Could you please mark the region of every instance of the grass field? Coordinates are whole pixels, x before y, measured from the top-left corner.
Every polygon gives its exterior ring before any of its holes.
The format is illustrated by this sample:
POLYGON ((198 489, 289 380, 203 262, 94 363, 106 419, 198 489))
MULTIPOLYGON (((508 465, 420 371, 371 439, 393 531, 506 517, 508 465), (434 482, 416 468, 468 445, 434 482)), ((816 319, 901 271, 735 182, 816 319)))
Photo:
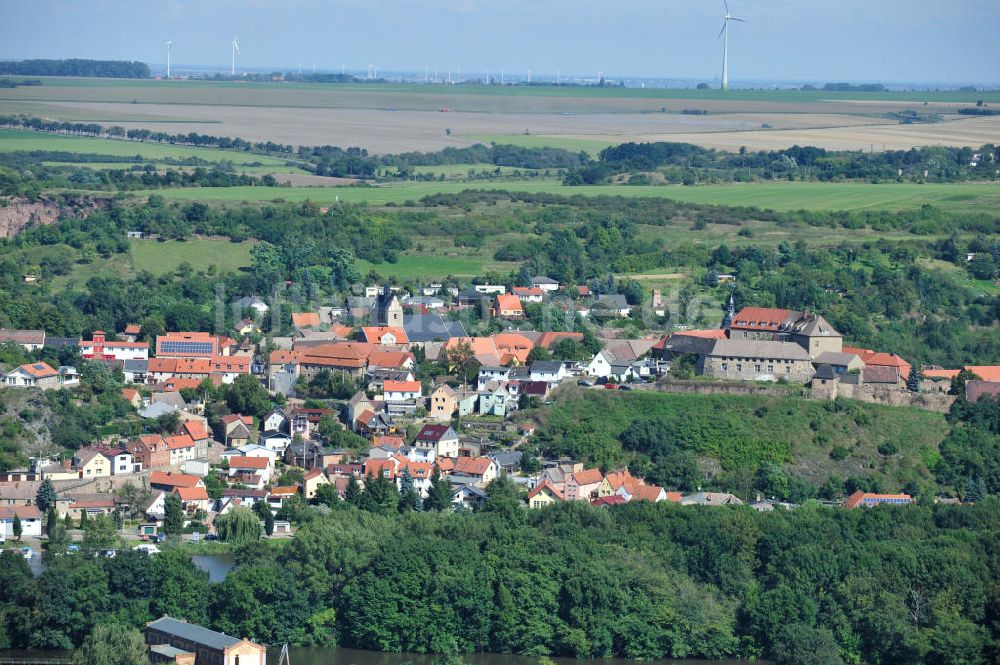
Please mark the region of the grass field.
POLYGON ((253 243, 235 243, 222 239, 201 238, 190 241, 173 241, 137 240, 131 241, 132 245, 131 254, 136 271, 146 270, 156 275, 166 274, 173 271, 183 262, 189 263, 196 271, 205 269, 214 264, 219 272, 234 271, 250 265, 250 249, 253 243))
MULTIPOLYGON (((56 291, 71 283, 82 284, 92 277, 108 274, 119 275, 129 278, 144 270, 158 276, 173 272, 183 262, 190 263, 195 271, 206 270, 213 264, 218 272, 234 271, 250 265, 250 249, 254 243, 234 243, 224 239, 212 238, 193 238, 187 241, 132 240, 129 254, 114 254, 108 259, 96 258, 92 263, 75 263, 68 274, 54 277, 49 285, 56 291)), ((13 254, 15 259, 27 266, 35 265, 49 253, 61 251, 66 246, 33 246, 13 254)))
POLYGON ((593 196, 656 197, 696 203, 732 206, 753 206, 780 211, 802 209, 816 210, 913 209, 927 203, 947 209, 974 211, 1000 207, 1000 184, 912 184, 890 183, 877 185, 862 183, 767 183, 694 186, 621 186, 607 185, 566 187, 554 180, 543 181, 462 183, 458 182, 406 183, 373 187, 312 188, 308 187, 274 188, 251 187, 174 189, 135 193, 141 195, 156 193, 173 200, 197 200, 226 202, 283 200, 293 202, 309 200, 321 204, 329 204, 338 201, 376 205, 417 201, 424 196, 436 193, 456 193, 468 189, 501 189, 537 193, 552 193, 568 196, 593 196))
POLYGON ((0 152, 29 151, 61 151, 75 153, 91 153, 125 157, 139 155, 151 161, 168 158, 183 159, 195 157, 212 162, 229 161, 237 164, 258 163, 277 166, 283 166, 285 162, 281 159, 247 153, 206 148, 162 144, 144 143, 99 138, 74 136, 5 129, 0 129, 0 152))
POLYGON ((421 254, 401 255, 397 263, 387 263, 373 264, 367 261, 359 260, 356 266, 363 276, 373 269, 385 276, 393 276, 401 280, 442 278, 450 275, 460 277, 473 277, 491 271, 505 273, 510 272, 518 263, 498 262, 485 255, 478 256, 470 255, 460 256, 421 254))

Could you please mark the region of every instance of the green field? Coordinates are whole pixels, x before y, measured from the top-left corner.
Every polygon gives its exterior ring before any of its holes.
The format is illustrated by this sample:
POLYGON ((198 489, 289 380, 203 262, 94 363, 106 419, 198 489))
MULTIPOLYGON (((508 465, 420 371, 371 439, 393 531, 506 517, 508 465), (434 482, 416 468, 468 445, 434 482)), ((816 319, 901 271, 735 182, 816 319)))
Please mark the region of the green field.
POLYGON ((875 93, 784 90, 733 89, 722 91, 716 88, 698 90, 693 87, 682 89, 564 86, 440 85, 393 83, 314 84, 310 83, 230 81, 173 81, 151 80, 42 77, 43 86, 11 89, 0 96, 17 99, 64 100, 131 101, 137 93, 169 91, 176 96, 178 91, 190 92, 197 102, 173 99, 174 103, 211 103, 200 99, 197 93, 205 89, 272 93, 276 91, 299 91, 307 95, 330 91, 336 93, 367 93, 385 95, 429 94, 457 98, 466 96, 637 99, 733 100, 766 102, 807 103, 830 100, 842 101, 937 102, 975 103, 979 98, 988 103, 1000 103, 1000 91, 965 92, 951 91, 888 91, 875 93))
POLYGON ((254 243, 234 243, 228 240, 205 238, 200 238, 189 241, 169 241, 143 240, 131 241, 132 247, 131 253, 136 271, 146 270, 156 275, 166 274, 173 271, 183 262, 189 263, 196 271, 205 269, 214 264, 219 272, 234 271, 250 265, 250 249, 254 243))
MULTIPOLYGON (((218 273, 237 270, 250 265, 250 249, 254 243, 234 243, 227 240, 215 238, 193 238, 187 241, 132 240, 129 254, 115 254, 107 259, 97 258, 89 263, 75 263, 67 274, 53 277, 50 284, 53 289, 58 290, 72 283, 83 284, 92 277, 109 274, 131 278, 141 271, 147 271, 157 276, 171 273, 183 262, 190 263, 195 271, 204 270, 215 264, 218 273)), ((67 249, 65 245, 42 245, 30 247, 12 254, 13 259, 28 267, 37 265, 45 256, 67 249)))
POLYGON ((242 152, 185 146, 136 142, 89 137, 84 137, 5 129, 0 129, 0 152, 29 151, 60 151, 74 153, 91 153, 125 157, 140 155, 144 158, 154 162, 158 159, 187 159, 195 157, 212 162, 230 161, 236 164, 258 163, 268 165, 283 166, 286 160, 242 152))
POLYGON ((197 200, 225 202, 285 200, 291 202, 312 201, 324 205, 338 201, 376 205, 417 201, 424 196, 437 193, 456 193, 469 189, 499 189, 535 193, 552 193, 567 196, 590 196, 659 197, 694 203, 733 206, 751 206, 782 211, 802 209, 816 210, 911 209, 930 204, 953 210, 975 211, 1000 207, 1000 184, 992 183, 931 184, 803 183, 770 183, 711 185, 688 187, 680 185, 658 186, 625 186, 605 185, 565 187, 555 180, 542 181, 465 183, 459 182, 408 183, 369 187, 344 187, 324 188, 302 187, 276 188, 248 187, 216 188, 191 188, 136 192, 139 196, 155 193, 173 200, 197 200))

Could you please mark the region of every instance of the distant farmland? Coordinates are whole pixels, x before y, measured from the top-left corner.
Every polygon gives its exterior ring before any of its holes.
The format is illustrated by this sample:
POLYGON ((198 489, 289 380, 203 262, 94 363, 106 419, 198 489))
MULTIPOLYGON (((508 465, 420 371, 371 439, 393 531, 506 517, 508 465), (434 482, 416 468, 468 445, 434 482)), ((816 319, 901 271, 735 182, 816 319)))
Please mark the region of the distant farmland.
POLYGON ((995 139, 1000 129, 1000 119, 957 116, 957 109, 977 102, 1000 103, 1000 93, 921 92, 837 93, 824 91, 678 90, 588 87, 380 84, 329 84, 77 79, 44 79, 43 85, 0 90, 0 111, 174 132, 189 131, 298 145, 361 146, 378 153, 434 150, 449 146, 466 146, 483 139, 530 145, 552 145, 595 152, 600 146, 628 141, 677 140, 715 147, 780 149, 795 143, 842 149, 908 148, 919 145, 980 145, 995 139), (939 114, 944 122, 900 125, 886 114, 904 111, 939 114))

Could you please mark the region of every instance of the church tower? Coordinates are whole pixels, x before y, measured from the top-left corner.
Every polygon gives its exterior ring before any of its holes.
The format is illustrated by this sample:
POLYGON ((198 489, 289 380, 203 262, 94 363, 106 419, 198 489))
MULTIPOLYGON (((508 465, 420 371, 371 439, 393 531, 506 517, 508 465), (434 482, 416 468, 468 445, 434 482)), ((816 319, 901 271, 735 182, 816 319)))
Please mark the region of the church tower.
POLYGON ((399 301, 396 296, 392 294, 390 288, 384 287, 377 300, 375 311, 375 324, 384 326, 403 327, 403 310, 399 301))

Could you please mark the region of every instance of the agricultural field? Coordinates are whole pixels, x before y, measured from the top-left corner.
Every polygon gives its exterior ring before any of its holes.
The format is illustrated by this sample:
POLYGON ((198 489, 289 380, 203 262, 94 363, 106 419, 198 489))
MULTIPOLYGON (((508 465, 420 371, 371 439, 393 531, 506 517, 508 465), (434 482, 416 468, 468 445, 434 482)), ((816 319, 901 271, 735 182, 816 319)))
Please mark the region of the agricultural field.
POLYGON ((169 200, 227 202, 280 200, 297 202, 309 200, 324 206, 338 201, 373 205, 402 204, 434 193, 457 193, 467 189, 502 189, 535 193, 552 193, 567 196, 592 196, 657 197, 695 203, 734 206, 751 206, 782 211, 804 209, 812 210, 913 209, 927 203, 951 210, 975 211, 1000 204, 1000 185, 973 183, 952 184, 868 183, 767 183, 685 186, 681 185, 641 186, 601 185, 568 187, 555 180, 529 180, 521 182, 418 182, 365 187, 342 187, 326 188, 304 187, 276 188, 251 187, 171 189, 133 193, 138 196, 156 193, 169 200))
POLYGON ((82 79, 45 79, 43 85, 0 90, 0 113, 21 113, 65 120, 82 120, 170 132, 187 131, 303 145, 359 146, 380 154, 468 145, 493 138, 508 142, 599 150, 599 146, 628 141, 674 140, 714 147, 776 149, 798 144, 844 149, 908 148, 919 144, 980 145, 996 137, 1000 119, 957 116, 959 107, 1000 101, 1000 93, 921 92, 837 93, 823 91, 681 90, 617 88, 486 86, 478 85, 330 84, 82 79), (942 122, 901 126, 885 115, 901 111, 940 114, 942 122))
MULTIPOLYGON (((196 158, 211 162, 229 161, 235 164, 259 164, 282 168, 286 163, 283 159, 235 151, 196 147, 139 142, 5 129, 0 129, 0 152, 31 151, 59 151, 80 154, 99 154, 120 157, 132 157, 138 155, 151 162, 164 159, 187 159, 196 158)), ((118 163, 113 166, 126 168, 130 165, 118 163)))

